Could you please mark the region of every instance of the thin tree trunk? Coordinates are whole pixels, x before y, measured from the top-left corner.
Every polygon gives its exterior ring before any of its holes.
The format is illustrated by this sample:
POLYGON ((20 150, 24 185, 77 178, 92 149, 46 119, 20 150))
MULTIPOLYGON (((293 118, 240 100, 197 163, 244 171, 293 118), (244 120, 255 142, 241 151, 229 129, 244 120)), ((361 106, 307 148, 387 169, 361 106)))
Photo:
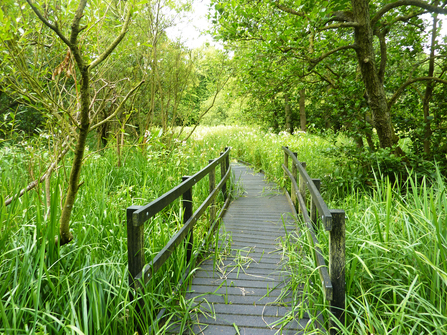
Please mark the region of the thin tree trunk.
POLYGON ((289 93, 286 93, 285 96, 285 113, 286 123, 285 128, 286 126, 286 131, 290 133, 291 135, 293 132, 293 130, 291 120, 291 111, 289 99, 289 93))
POLYGON ((87 66, 82 66, 80 70, 82 77, 82 84, 80 90, 80 98, 81 102, 80 115, 80 124, 79 137, 75 149, 71 172, 69 178, 68 188, 60 220, 60 246, 69 243, 73 238, 73 236, 69 230, 69 224, 75 201, 78 190, 78 187, 87 137, 90 128, 89 111, 90 100, 89 89, 89 70, 87 66))
POLYGON ((300 98, 299 102, 300 120, 300 127, 301 131, 306 131, 307 129, 307 124, 305 106, 305 89, 301 89, 299 92, 300 98))

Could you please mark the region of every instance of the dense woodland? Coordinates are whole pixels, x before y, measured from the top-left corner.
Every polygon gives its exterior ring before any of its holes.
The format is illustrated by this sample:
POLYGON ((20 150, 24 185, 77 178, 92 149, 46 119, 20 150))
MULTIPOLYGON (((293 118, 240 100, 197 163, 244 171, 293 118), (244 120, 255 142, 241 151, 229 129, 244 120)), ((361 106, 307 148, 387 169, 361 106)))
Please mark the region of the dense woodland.
MULTIPOLYGON (((226 146, 233 146, 232 155, 262 169, 282 187, 280 146, 288 145, 299 153, 298 159, 307 161, 310 173, 323 179, 323 196, 335 206, 344 207, 352 221, 348 225, 348 298, 346 334, 447 334, 447 225, 445 194, 447 163, 447 38, 444 21, 447 3, 435 0, 244 1, 240 0, 210 1, 208 16, 215 46, 207 44, 193 50, 181 39, 170 38, 165 30, 178 24, 181 17, 191 14, 193 0, 93 1, 7 1, 0 3, 0 263, 0 333, 126 333, 133 329, 126 272, 124 208, 152 200, 177 184, 181 176, 197 171, 226 146), (86 308, 90 302, 100 300, 96 309, 86 308), (88 251, 90 257, 78 257, 88 251)), ((147 260, 159 250, 179 225, 175 207, 154 222, 147 260)), ((152 298, 160 303, 145 313, 152 315, 163 305, 161 296, 171 294, 171 287, 164 276, 152 298)), ((180 264, 173 264, 173 277, 178 276, 180 264)), ((174 315, 188 306, 172 306, 174 315)), ((204 184, 194 197, 205 197, 204 184)), ((296 273, 297 282, 307 280, 296 273)), ((324 302, 314 302, 320 311, 324 302)))

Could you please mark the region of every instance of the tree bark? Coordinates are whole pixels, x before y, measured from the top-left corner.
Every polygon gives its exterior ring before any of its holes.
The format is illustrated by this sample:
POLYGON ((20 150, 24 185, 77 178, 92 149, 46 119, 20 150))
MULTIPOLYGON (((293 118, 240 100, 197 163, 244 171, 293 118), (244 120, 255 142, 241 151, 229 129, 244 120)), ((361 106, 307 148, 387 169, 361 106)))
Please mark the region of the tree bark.
POLYGON ((300 120, 300 127, 301 131, 306 131, 307 129, 307 124, 305 108, 305 89, 301 89, 299 92, 300 98, 299 102, 300 120))
POLYGON ((289 97, 289 93, 286 93, 285 96, 285 110, 286 126, 285 124, 286 131, 290 133, 291 135, 293 132, 293 130, 291 120, 291 111, 289 97))
POLYGON ((90 102, 89 87, 89 71, 88 67, 84 65, 79 67, 81 72, 82 80, 80 91, 81 108, 80 111, 80 120, 79 137, 75 149, 71 172, 69 178, 68 188, 60 220, 60 246, 69 243, 73 238, 73 236, 69 230, 69 223, 78 190, 78 187, 84 154, 87 136, 90 128, 89 111, 90 102))
MULTIPOLYGON (((375 56, 373 45, 373 31, 370 20, 369 1, 365 0, 351 0, 354 17, 360 26, 354 28, 354 34, 356 46, 356 51, 357 57, 367 94, 370 107, 372 112, 373 120, 379 139, 380 147, 385 148, 390 148, 399 142, 392 126, 390 113, 389 111, 384 87, 379 77, 378 72, 376 67, 375 56)), ((402 155, 402 151, 399 147, 395 153, 402 155)))

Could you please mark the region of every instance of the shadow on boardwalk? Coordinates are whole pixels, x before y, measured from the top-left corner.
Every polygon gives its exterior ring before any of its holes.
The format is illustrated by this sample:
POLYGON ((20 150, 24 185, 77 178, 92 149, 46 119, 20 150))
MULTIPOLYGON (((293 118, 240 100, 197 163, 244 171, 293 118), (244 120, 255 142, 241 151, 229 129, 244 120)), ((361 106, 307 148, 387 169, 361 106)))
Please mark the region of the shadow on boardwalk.
POLYGON ((296 306, 302 301, 301 292, 284 291, 288 275, 282 270, 285 263, 281 241, 287 232, 295 231, 296 227, 287 198, 275 184, 266 182, 262 173, 254 174, 250 168, 240 164, 232 164, 232 168, 243 192, 230 206, 223 219, 223 229, 230 237, 230 246, 226 246, 227 255, 216 259, 209 259, 202 263, 193 280, 187 298, 193 299, 199 311, 194 317, 193 334, 244 334, 248 335, 279 334, 300 334, 310 319, 306 317, 297 321, 292 312, 292 306, 296 306))

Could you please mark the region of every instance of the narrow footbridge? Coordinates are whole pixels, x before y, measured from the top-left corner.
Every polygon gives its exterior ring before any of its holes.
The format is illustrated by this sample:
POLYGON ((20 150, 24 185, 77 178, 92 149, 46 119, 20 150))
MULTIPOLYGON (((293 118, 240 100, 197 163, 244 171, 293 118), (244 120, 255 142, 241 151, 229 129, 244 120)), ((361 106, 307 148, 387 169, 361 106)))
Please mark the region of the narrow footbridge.
MULTIPOLYGON (((140 334, 260 334, 306 334, 308 330, 318 328, 325 333, 327 328, 331 334, 337 334, 344 321, 344 211, 328 210, 319 192, 319 180, 312 180, 307 174, 304 163, 297 162, 296 154, 284 147, 284 176, 290 179, 291 198, 288 191, 266 181, 263 175, 240 163, 230 163, 229 157, 230 149, 226 148, 219 158, 210 161, 208 166, 192 176, 184 177, 183 182, 163 196, 144 206, 135 206, 127 208, 129 283, 132 289, 136 312, 135 329, 140 334), (326 325, 322 318, 299 313, 299 306, 308 302, 300 287, 289 288, 288 262, 285 241, 289 235, 306 233, 310 244, 314 246, 312 253, 320 275, 322 290, 328 303, 331 318, 326 325), (183 209, 183 226, 170 240, 164 248, 146 265, 144 254, 144 224, 180 196, 183 209), (166 303, 155 309, 148 287, 156 287, 151 283, 160 269, 166 269, 167 260, 179 249, 184 250, 185 266, 183 274, 175 288, 184 296, 184 305, 189 307, 178 314, 169 311, 166 303), (191 188, 205 176, 209 176, 209 197, 193 212, 191 188), (325 264, 315 232, 323 222, 324 229, 330 234, 330 245, 329 266, 325 264), (209 230, 200 241, 194 234, 194 226, 208 208, 209 230), (218 213, 214 201, 219 194, 223 194, 224 204, 218 213), (298 232, 297 220, 305 222, 306 232, 298 232), (216 169, 220 165, 220 181, 216 186, 216 169), (289 157, 292 162, 292 173, 288 168, 289 157), (233 188, 226 186, 231 179, 233 188), (296 207, 302 213, 297 216, 296 207)), ((170 301, 171 305, 179 305, 177 301, 170 301)))
POLYGON ((286 264, 284 257, 282 242, 288 232, 296 232, 296 223, 289 203, 283 192, 275 184, 266 182, 262 173, 255 174, 252 169, 240 164, 233 164, 232 168, 237 182, 242 192, 230 205, 223 218, 221 234, 225 231, 230 237, 228 257, 217 260, 212 257, 200 265, 200 269, 195 275, 187 297, 196 301, 201 310, 194 323, 193 333, 198 334, 260 334, 276 334, 283 325, 282 334, 296 334, 308 323, 307 318, 298 321, 292 316, 293 312, 292 307, 298 305, 302 299, 300 293, 284 291, 288 278, 284 268, 286 264), (288 318, 294 321, 287 322, 288 318))

